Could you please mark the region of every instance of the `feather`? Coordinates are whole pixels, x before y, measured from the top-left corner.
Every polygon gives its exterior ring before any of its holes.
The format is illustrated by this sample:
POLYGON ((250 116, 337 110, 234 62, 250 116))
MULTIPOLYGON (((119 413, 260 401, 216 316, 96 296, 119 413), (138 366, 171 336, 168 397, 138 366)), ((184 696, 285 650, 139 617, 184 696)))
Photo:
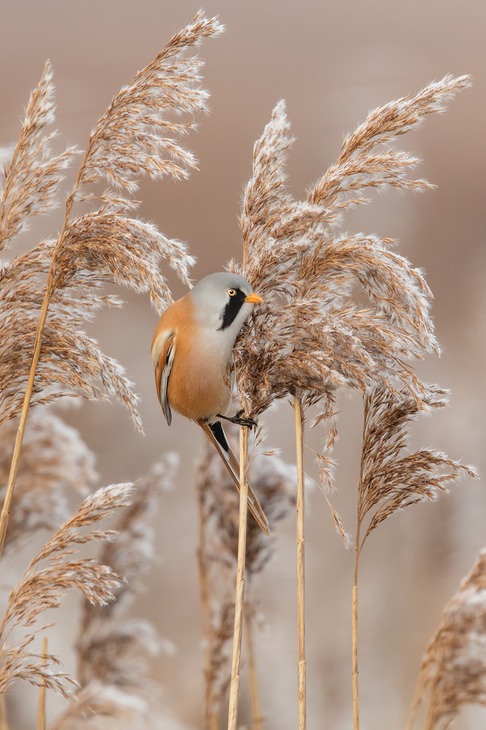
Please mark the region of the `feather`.
POLYGON ((168 399, 168 383, 174 359, 176 345, 174 329, 161 332, 154 342, 152 352, 155 368, 155 376, 157 394, 169 427, 172 421, 172 413, 168 399))
MULTIPOLYGON (((238 490, 240 490, 239 467, 239 462, 227 441, 220 421, 210 426, 207 422, 197 421, 205 433, 207 437, 215 447, 226 467, 238 490)), ((248 507, 255 520, 261 529, 266 535, 270 535, 269 523, 257 497, 250 485, 248 483, 248 507)))

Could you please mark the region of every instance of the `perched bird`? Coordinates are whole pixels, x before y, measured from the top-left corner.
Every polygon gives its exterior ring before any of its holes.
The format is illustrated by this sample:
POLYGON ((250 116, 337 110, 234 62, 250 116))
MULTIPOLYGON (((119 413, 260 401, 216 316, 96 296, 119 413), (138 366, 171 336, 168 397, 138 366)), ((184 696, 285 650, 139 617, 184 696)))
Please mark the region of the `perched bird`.
MULTIPOLYGON (((199 424, 222 458, 235 484, 239 489, 239 463, 228 443, 221 422, 221 418, 247 427, 255 425, 251 419, 241 418, 239 413, 232 417, 227 415, 231 404, 231 380, 230 371, 233 347, 239 331, 255 305, 262 302, 262 298, 253 292, 249 283, 242 276, 221 271, 202 278, 184 297, 174 302, 162 315, 155 331, 152 343, 152 360, 154 365, 157 394, 168 424, 172 422, 172 409, 199 424)), ((263 531, 269 533, 268 521, 254 492, 248 484, 248 504, 250 511, 263 531)))

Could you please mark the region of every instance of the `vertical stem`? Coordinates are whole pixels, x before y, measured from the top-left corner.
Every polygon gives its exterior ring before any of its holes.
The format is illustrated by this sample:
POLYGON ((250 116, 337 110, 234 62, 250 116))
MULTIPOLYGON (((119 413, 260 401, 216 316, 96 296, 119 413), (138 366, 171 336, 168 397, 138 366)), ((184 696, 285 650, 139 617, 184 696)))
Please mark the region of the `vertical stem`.
POLYGON ((353 726, 354 730, 359 730, 360 725, 359 716, 359 688, 358 681, 359 675, 358 652, 358 582, 360 549, 360 531, 361 521, 358 514, 356 536, 355 561, 354 578, 352 596, 352 682, 353 704, 353 726))
POLYGON ((4 501, 0 517, 0 557, 3 551, 13 498, 23 440, 37 366, 39 361, 43 330, 47 315, 50 298, 50 292, 47 287, 43 300, 37 329, 33 355, 26 390, 24 397, 21 414, 16 436, 8 480, 4 501))
POLYGON ((239 524, 237 566, 233 646, 232 667, 228 716, 228 730, 236 730, 237 724, 239 684, 240 678, 239 672, 240 666, 242 631, 242 621, 244 609, 245 572, 246 551, 248 483, 246 477, 246 470, 248 447, 248 427, 240 427, 240 491, 239 524))
POLYGON ((85 166, 93 145, 94 137, 92 133, 90 140, 79 169, 75 184, 66 201, 63 224, 53 252, 37 327, 33 353, 26 390, 23 401, 19 425, 17 430, 4 502, 0 516, 0 558, 3 552, 13 498, 25 430, 41 348, 43 332, 53 291, 54 272, 57 253, 64 239, 76 194, 81 184, 85 166))
POLYGON ((306 666, 305 643, 305 545, 304 522, 304 478, 303 455, 303 418, 300 398, 296 396, 294 400, 295 429, 296 437, 297 486, 296 507, 296 537, 297 559, 297 628, 298 640, 297 644, 298 656, 298 730, 305 730, 306 726, 306 666))
POLYGON ((205 647, 204 656, 205 695, 204 704, 204 726, 206 730, 218 730, 218 723, 217 714, 214 707, 212 662, 212 638, 210 592, 209 575, 208 571, 206 547, 206 522, 205 497, 203 489, 199 490, 199 533, 198 560, 203 638, 205 647))
MULTIPOLYGON (((39 688, 39 693, 37 717, 37 730, 46 730, 46 688, 44 680, 39 688)), ((47 642, 47 638, 43 636, 42 643, 42 666, 45 667, 47 663, 47 651, 48 647, 47 642)))
POLYGON ((245 629, 247 641, 248 665, 250 694, 252 717, 252 721, 251 726, 253 730, 263 730, 263 717, 261 707, 259 688, 255 661, 253 635, 253 609, 248 600, 245 604, 245 629))
POLYGON ((0 730, 9 730, 8 722, 6 696, 7 695, 3 694, 0 697, 0 730))

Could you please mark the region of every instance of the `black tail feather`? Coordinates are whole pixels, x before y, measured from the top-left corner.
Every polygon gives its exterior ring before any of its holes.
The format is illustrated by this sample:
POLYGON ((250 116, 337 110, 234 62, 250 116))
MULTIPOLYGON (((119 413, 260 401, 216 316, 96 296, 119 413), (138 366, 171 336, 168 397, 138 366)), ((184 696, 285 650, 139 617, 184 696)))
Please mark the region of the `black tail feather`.
POLYGON ((222 425, 220 421, 215 422, 208 425, 217 441, 227 454, 231 451, 225 435, 222 425))

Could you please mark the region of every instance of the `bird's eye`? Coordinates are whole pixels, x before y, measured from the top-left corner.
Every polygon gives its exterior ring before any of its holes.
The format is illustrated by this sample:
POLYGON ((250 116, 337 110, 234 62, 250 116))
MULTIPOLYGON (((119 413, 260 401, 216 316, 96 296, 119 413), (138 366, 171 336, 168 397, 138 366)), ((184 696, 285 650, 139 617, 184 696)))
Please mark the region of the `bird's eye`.
POLYGON ((229 297, 232 297, 236 296, 236 290, 233 288, 231 288, 227 290, 227 293, 229 297))

